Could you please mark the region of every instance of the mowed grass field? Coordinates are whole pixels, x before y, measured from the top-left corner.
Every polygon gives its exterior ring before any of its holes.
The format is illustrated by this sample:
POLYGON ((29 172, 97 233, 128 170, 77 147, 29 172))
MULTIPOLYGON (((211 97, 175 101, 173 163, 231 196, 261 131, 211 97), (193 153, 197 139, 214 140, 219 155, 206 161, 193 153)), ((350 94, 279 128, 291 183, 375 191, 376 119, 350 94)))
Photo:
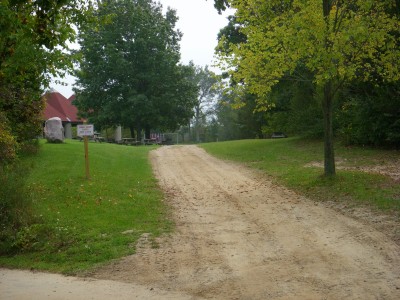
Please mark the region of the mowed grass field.
POLYGON ((371 207, 396 213, 400 213, 400 186, 399 181, 384 175, 362 171, 360 169, 382 165, 390 166, 395 162, 400 163, 400 152, 393 150, 384 150, 336 145, 336 158, 340 166, 348 168, 343 170, 338 166, 336 178, 323 178, 323 142, 306 140, 298 138, 289 138, 287 139, 259 140, 246 140, 226 142, 203 144, 202 147, 211 154, 220 158, 245 163, 249 166, 261 170, 272 177, 276 182, 311 198, 317 200, 342 202, 349 207, 360 205, 366 205, 371 207), (322 167, 317 167, 319 162, 322 167))
POLYGON ((69 140, 63 144, 51 144, 43 142, 38 156, 34 157, 31 163, 33 167, 30 173, 27 184, 32 195, 34 213, 40 224, 26 230, 25 235, 20 237, 20 243, 25 243, 28 250, 17 255, 0 257, 0 265, 11 267, 40 269, 72 274, 119 257, 134 253, 137 241, 143 233, 148 233, 156 246, 154 238, 170 231, 173 226, 168 217, 168 208, 163 202, 163 195, 154 179, 147 154, 155 147, 136 147, 102 143, 89 143, 89 153, 91 180, 86 180, 85 173, 84 146, 83 142, 69 140))

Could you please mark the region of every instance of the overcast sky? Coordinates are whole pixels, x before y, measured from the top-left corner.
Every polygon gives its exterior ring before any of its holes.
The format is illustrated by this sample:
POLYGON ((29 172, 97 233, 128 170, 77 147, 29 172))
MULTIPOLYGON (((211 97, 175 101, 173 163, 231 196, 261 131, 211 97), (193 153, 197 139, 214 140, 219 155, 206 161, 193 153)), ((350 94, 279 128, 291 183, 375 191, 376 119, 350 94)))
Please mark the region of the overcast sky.
MULTIPOLYGON (((162 4, 164 8, 170 7, 177 10, 178 20, 177 27, 183 34, 181 45, 181 61, 185 64, 192 60, 197 65, 203 66, 207 65, 211 66, 213 63, 214 53, 214 49, 217 44, 217 35, 220 29, 224 27, 227 23, 227 13, 220 16, 213 6, 214 0, 157 0, 162 4)), ((74 79, 71 75, 64 80, 69 86, 64 86, 56 84, 50 86, 55 89, 68 98, 73 94, 72 90, 74 79)))

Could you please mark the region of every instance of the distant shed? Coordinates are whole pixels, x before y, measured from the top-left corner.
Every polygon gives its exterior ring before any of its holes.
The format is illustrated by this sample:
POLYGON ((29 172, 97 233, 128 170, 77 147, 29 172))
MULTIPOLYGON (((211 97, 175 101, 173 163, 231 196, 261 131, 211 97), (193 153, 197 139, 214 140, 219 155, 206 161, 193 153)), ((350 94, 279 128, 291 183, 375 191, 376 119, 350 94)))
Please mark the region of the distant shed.
POLYGON ((83 120, 78 117, 78 111, 76 107, 71 103, 75 98, 74 94, 68 99, 58 92, 54 91, 54 92, 45 93, 44 97, 46 100, 46 107, 44 113, 44 121, 54 117, 59 117, 61 120, 64 128, 64 132, 65 138, 72 138, 72 127, 83 123, 83 120))

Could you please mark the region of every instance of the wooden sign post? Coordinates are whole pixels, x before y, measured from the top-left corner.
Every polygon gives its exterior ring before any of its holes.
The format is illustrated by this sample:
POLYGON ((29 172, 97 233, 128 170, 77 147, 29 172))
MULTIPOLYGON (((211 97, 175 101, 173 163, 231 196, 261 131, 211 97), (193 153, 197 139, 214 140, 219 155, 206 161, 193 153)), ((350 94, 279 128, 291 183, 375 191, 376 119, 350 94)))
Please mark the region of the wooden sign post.
POLYGON ((88 145, 88 136, 84 136, 84 143, 85 159, 85 165, 86 175, 86 179, 90 180, 89 162, 88 145))
POLYGON ((86 124, 84 125, 78 125, 77 128, 77 135, 83 137, 84 141, 85 164, 86 178, 88 180, 90 180, 89 161, 88 141, 88 137, 93 135, 94 133, 94 126, 92 125, 86 124))

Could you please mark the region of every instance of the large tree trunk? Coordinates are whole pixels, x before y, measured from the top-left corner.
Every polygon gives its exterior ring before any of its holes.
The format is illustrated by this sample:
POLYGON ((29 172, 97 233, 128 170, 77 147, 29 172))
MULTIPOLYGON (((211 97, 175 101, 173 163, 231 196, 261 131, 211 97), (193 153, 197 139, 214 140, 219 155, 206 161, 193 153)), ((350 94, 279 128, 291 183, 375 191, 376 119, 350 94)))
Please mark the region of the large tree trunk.
POLYGON ((145 126, 145 137, 143 138, 147 139, 150 139, 151 130, 149 126, 145 126))
POLYGON ((188 122, 188 134, 189 140, 193 141, 192 131, 190 119, 188 122))
POLYGON ((196 143, 200 143, 200 112, 201 114, 200 106, 196 106, 195 111, 195 138, 196 143))
MULTIPOLYGON (((324 176, 332 176, 336 175, 335 166, 334 147, 333 142, 333 99, 332 78, 324 84, 323 89, 323 105, 324 127, 324 176)), ((329 53, 331 49, 331 42, 329 41, 328 34, 330 32, 329 27, 329 18, 333 2, 332 0, 322 0, 323 6, 323 15, 325 20, 326 26, 325 49, 329 53)))
POLYGON ((133 126, 130 126, 129 128, 130 130, 131 138, 135 138, 135 130, 133 126))
POLYGON ((137 141, 141 141, 142 139, 142 127, 139 121, 137 124, 136 130, 137 128, 137 141))
POLYGON ((323 108, 324 126, 324 176, 333 176, 336 174, 335 167, 334 147, 333 142, 333 105, 332 82, 330 81, 325 83, 323 91, 323 105, 322 103, 323 108))

